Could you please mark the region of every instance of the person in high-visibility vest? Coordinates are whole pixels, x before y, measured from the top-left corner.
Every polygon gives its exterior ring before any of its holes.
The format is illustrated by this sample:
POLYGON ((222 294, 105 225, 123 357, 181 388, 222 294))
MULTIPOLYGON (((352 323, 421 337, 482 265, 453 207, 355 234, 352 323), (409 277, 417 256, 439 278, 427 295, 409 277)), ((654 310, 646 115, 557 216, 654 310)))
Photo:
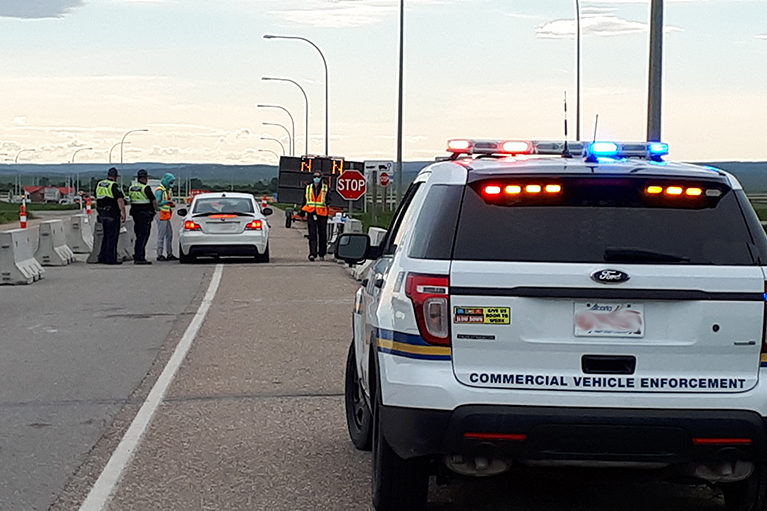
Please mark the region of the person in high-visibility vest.
POLYGON ((309 254, 308 259, 313 262, 319 256, 320 260, 324 260, 327 249, 327 224, 329 197, 329 188, 327 184, 323 183, 322 175, 318 170, 313 173, 312 183, 306 186, 301 215, 308 215, 309 249, 309 254))
POLYGON ((157 200, 148 183, 148 172, 144 169, 140 169, 137 174, 137 183, 133 185, 129 188, 129 197, 131 204, 130 213, 134 221, 135 245, 134 264, 145 265, 152 263, 146 259, 146 247, 151 231, 151 225, 157 209, 157 200))
POLYGON ((157 261, 170 261, 177 260, 177 257, 173 255, 172 243, 173 239, 171 220, 173 214, 172 210, 175 206, 172 196, 172 188, 175 182, 175 176, 170 173, 166 173, 163 177, 155 193, 159 210, 158 225, 157 256, 157 261))
POLYGON ((107 171, 107 178, 99 182, 96 187, 98 221, 103 225, 103 237, 98 262, 105 264, 120 264, 123 262, 117 258, 117 248, 121 222, 126 221, 126 213, 124 195, 121 188, 117 182, 118 172, 116 168, 112 167, 107 171))

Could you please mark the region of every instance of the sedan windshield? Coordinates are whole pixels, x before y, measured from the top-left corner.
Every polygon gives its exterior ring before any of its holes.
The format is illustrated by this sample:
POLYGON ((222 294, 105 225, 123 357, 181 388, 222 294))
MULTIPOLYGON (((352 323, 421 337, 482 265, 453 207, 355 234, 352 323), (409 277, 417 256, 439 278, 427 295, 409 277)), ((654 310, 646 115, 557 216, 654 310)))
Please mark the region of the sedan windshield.
POLYGON ((254 213, 253 202, 247 198, 214 197, 210 198, 198 199, 195 203, 193 214, 229 214, 254 213))

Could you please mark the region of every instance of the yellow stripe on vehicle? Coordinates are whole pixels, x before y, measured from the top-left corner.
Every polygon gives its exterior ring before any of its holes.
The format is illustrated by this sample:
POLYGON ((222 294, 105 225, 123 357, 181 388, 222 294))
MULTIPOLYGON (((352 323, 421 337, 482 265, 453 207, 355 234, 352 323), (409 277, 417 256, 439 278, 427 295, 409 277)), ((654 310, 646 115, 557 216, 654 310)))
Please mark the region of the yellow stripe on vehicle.
POLYGON ((419 346, 378 338, 378 347, 381 348, 408 353, 424 355, 428 355, 451 356, 451 347, 427 346, 419 346))

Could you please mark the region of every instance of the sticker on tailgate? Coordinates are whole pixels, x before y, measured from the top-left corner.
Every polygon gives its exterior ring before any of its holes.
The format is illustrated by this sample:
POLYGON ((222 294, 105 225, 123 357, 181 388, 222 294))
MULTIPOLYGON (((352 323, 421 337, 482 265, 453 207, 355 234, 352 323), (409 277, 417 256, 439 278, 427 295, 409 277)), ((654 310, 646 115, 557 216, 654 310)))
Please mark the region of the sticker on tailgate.
POLYGON ((485 324, 509 325, 511 321, 511 309, 508 307, 454 307, 454 323, 485 324))

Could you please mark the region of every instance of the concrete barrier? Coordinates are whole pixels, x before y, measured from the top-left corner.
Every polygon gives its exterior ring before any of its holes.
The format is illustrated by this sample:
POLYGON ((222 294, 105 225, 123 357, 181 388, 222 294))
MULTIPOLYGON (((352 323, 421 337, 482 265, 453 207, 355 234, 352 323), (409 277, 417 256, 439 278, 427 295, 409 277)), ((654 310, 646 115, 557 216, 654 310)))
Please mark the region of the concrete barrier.
POLYGON ((59 219, 44 221, 39 224, 39 240, 38 247, 35 253, 35 258, 42 266, 65 266, 74 261, 74 254, 70 248, 66 244, 63 221, 59 219))
POLYGON ((70 217, 70 227, 67 234, 67 244, 75 254, 89 254, 93 252, 93 225, 94 219, 90 218, 87 214, 78 214, 70 217))
MULTIPOLYGON (((117 255, 117 259, 121 261, 128 261, 133 260, 135 244, 134 224, 132 218, 128 218, 125 222, 121 224, 120 233, 118 240, 117 255)), ((87 263, 97 263, 101 247, 103 236, 103 225, 97 221, 94 225, 93 250, 87 259, 87 263)))
POLYGON ((14 229, 0 232, 0 284, 7 285, 29 284, 42 278, 45 271, 40 264, 34 257, 33 246, 33 238, 37 230, 27 229, 14 229))

